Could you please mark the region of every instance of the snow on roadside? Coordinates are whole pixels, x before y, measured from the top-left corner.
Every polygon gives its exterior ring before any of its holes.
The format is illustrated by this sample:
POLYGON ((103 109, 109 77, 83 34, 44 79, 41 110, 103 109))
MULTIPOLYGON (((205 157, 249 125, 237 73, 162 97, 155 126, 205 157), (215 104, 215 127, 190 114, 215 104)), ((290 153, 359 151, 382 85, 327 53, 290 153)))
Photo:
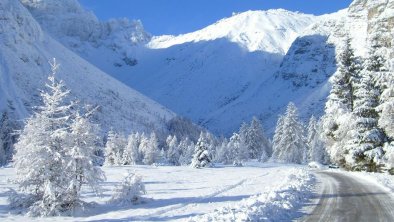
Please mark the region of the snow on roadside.
POLYGON ((382 187, 389 192, 390 192, 394 193, 394 176, 387 173, 376 173, 358 172, 350 172, 352 175, 357 177, 368 181, 373 182, 382 187))
POLYGON ((235 205, 228 206, 217 209, 214 212, 199 216, 189 218, 188 222, 217 221, 278 221, 289 220, 300 216, 297 212, 308 200, 312 194, 312 190, 315 179, 313 175, 308 171, 304 169, 292 169, 288 176, 284 179, 282 183, 276 186, 271 187, 271 189, 266 191, 261 194, 243 200, 235 205))

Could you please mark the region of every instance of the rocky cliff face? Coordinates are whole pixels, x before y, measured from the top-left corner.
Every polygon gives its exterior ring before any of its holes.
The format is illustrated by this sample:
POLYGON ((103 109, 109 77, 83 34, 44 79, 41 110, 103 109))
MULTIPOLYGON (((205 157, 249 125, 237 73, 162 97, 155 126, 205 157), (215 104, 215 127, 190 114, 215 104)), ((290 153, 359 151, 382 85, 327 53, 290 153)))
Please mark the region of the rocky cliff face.
POLYGON ((394 57, 394 0, 379 0, 377 1, 357 0, 350 6, 349 11, 351 13, 357 13, 356 9, 362 9, 366 11, 367 17, 367 33, 370 39, 373 38, 381 44, 382 48, 382 53, 386 55, 391 64, 391 68, 393 69, 394 57))

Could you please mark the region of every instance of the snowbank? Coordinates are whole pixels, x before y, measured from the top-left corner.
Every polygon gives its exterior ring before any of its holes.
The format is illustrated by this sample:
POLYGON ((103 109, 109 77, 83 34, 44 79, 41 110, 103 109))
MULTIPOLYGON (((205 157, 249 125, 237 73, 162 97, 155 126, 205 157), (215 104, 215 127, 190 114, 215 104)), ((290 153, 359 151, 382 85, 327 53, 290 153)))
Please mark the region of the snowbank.
POLYGON ((384 188, 386 190, 390 192, 394 193, 394 176, 390 175, 387 173, 377 173, 357 172, 351 172, 352 175, 357 177, 368 181, 373 182, 384 188))
POLYGON ((192 222, 211 221, 277 221, 290 220, 298 216, 295 209, 299 209, 308 199, 311 195, 312 185, 314 181, 314 177, 308 172, 302 169, 293 169, 283 182, 280 185, 272 187, 265 187, 269 189, 260 195, 254 196, 244 200, 239 203, 238 204, 217 209, 212 213, 207 214, 191 218, 188 220, 192 222))

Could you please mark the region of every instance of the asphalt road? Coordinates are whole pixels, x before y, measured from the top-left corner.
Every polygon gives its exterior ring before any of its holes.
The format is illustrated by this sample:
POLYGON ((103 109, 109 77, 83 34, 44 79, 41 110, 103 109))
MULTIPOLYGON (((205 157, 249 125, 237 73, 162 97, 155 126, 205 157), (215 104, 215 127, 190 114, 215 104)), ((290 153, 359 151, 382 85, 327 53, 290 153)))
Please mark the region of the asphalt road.
POLYGON ((345 222, 357 222, 361 221, 372 222, 394 222, 394 195, 374 184, 351 176, 340 172, 317 172, 316 174, 321 186, 321 190, 319 195, 316 195, 315 202, 315 207, 309 215, 304 217, 301 221, 309 222, 326 221, 332 222, 336 221, 345 222))

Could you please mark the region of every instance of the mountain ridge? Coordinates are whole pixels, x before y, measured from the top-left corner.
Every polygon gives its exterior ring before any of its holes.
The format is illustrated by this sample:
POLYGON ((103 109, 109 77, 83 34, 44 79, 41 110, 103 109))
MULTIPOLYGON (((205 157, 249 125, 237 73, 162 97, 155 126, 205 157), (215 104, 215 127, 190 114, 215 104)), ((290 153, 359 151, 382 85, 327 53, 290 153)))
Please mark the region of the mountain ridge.
POLYGON ((57 78, 64 79, 66 86, 72 91, 72 96, 81 102, 100 107, 94 117, 96 122, 100 123, 104 131, 114 126, 120 131, 128 132, 135 130, 147 131, 165 129, 165 122, 177 115, 162 106, 116 80, 89 63, 56 41, 42 30, 40 25, 19 1, 7 0, 0 4, 1 17, 0 22, 0 37, 2 41, 0 45, 0 74, 1 78, 0 89, 3 95, 0 100, 0 111, 15 109, 16 119, 25 118, 32 113, 32 108, 40 103, 39 96, 39 89, 43 89, 46 78, 49 74, 50 66, 46 63, 55 56, 61 65, 57 78))

